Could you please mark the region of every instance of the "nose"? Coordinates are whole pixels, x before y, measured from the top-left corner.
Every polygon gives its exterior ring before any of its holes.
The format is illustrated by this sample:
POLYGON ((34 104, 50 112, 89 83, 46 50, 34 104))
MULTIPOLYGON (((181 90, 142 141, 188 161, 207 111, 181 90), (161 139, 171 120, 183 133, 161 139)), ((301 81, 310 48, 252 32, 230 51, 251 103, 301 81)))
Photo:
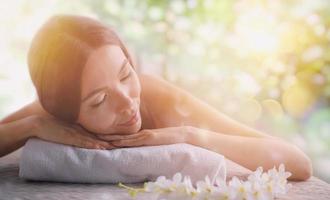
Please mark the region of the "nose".
POLYGON ((116 105, 118 113, 122 113, 126 115, 130 115, 134 114, 134 104, 133 100, 129 95, 122 91, 118 91, 117 93, 116 91, 116 97, 117 101, 116 105))

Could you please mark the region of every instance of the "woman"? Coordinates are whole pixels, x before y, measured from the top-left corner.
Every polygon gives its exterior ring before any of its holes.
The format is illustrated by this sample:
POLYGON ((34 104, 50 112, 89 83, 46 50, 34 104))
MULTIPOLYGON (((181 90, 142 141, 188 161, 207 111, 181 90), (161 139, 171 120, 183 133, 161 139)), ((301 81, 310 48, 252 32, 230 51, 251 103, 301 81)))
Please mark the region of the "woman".
POLYGON ((28 63, 31 77, 38 94, 38 99, 2 120, 0 127, 0 156, 6 155, 24 145, 28 138, 35 137, 54 142, 86 148, 110 149, 124 147, 171 144, 176 143, 187 143, 205 148, 217 152, 251 170, 255 170, 259 166, 268 169, 283 163, 292 174, 291 180, 306 180, 312 175, 311 161, 303 152, 296 147, 278 138, 273 137, 248 127, 233 120, 186 92, 159 78, 136 73, 134 63, 128 51, 112 29, 96 20, 81 16, 61 15, 50 18, 41 28, 33 39, 28 56, 28 63))

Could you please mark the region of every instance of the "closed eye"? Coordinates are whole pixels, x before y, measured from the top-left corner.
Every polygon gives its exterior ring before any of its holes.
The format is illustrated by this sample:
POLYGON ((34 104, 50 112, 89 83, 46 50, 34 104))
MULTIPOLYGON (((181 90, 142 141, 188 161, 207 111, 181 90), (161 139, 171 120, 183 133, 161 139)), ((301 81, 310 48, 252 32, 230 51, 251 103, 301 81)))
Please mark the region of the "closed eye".
POLYGON ((90 107, 96 107, 100 106, 103 102, 105 102, 106 97, 107 99, 107 94, 105 94, 102 99, 101 101, 96 104, 95 104, 90 107))
POLYGON ((121 79, 121 81, 125 81, 127 79, 131 76, 131 71, 129 71, 129 72, 125 77, 121 79))

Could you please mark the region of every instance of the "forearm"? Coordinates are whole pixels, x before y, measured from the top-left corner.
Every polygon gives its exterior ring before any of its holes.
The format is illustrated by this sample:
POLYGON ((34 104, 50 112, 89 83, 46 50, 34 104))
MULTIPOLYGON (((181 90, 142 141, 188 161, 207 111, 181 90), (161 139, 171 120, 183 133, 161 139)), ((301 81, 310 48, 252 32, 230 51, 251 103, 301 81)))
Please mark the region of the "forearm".
POLYGON ((300 150, 296 147, 279 139, 260 138, 221 134, 206 130, 193 127, 189 127, 189 136, 188 143, 205 148, 223 155, 227 158, 249 169, 254 171, 257 167, 262 166, 266 170, 275 166, 278 167, 282 162, 285 166, 287 171, 291 171, 292 175, 289 179, 296 180, 304 180, 309 178, 312 172, 310 159, 300 150))
POLYGON ((35 116, 31 116, 25 118, 8 123, 0 123, 0 157, 4 156, 14 151, 24 145, 28 138, 33 136, 32 131, 36 125, 36 123, 35 116))
POLYGON ((31 116, 36 115, 43 117, 54 117, 51 115, 43 109, 38 100, 38 99, 26 105, 14 112, 10 114, 4 118, 0 120, 0 124, 3 123, 7 123, 15 121, 26 118, 31 116))

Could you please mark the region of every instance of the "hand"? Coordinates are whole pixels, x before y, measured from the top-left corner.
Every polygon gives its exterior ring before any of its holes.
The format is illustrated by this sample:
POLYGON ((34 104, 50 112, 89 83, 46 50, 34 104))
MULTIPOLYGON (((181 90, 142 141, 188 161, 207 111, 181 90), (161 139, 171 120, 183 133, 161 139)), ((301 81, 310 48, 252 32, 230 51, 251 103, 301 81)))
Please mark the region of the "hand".
POLYGON ((72 124, 58 120, 54 118, 47 117, 34 116, 32 119, 36 125, 32 132, 32 136, 35 136, 41 139, 49 141, 63 144, 70 145, 82 148, 93 149, 111 149, 116 148, 108 142, 98 139, 94 134, 90 133, 77 124, 72 124))
POLYGON ((113 134, 103 135, 97 135, 97 137, 103 140, 111 142, 114 146, 119 147, 145 146, 149 146, 162 145, 180 143, 185 143, 189 134, 188 127, 184 126, 179 127, 174 127, 155 129, 144 129, 137 133, 126 135, 117 135, 113 134))

